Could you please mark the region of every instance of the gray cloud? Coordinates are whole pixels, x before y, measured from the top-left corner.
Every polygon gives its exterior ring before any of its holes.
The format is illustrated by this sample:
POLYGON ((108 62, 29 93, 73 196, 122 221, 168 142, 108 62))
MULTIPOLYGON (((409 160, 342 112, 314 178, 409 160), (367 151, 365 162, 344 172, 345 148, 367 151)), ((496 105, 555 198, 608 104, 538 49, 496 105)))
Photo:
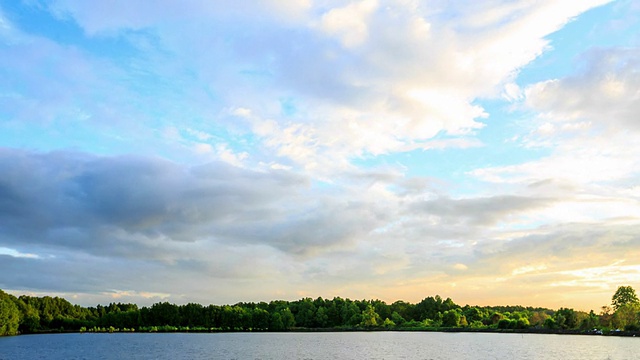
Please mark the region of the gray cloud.
MULTIPOLYGON (((290 206, 297 193, 308 186, 307 180, 294 174, 278 171, 263 173, 240 169, 220 162, 191 167, 179 165, 162 159, 131 156, 99 157, 71 152, 58 152, 39 154, 3 148, 0 152, 0 190, 3 194, 0 209, 4 245, 19 245, 26 242, 45 245, 77 247, 102 251, 105 242, 124 242, 140 246, 151 241, 195 241, 199 239, 215 239, 219 230, 235 222, 250 223, 257 220, 263 221, 294 211, 290 206)), ((145 247, 153 247, 149 242, 145 247)))
POLYGON ((571 259, 575 261, 583 261, 590 257, 599 258, 598 262, 593 264, 613 261, 613 259, 624 259, 626 254, 634 258, 637 254, 630 253, 629 250, 640 248, 640 238, 638 234, 639 226, 635 224, 595 223, 568 223, 545 227, 529 231, 530 235, 516 235, 504 243, 493 244, 487 243, 477 249, 480 256, 489 258, 489 262, 498 258, 510 259, 510 262, 518 263, 525 258, 535 259, 536 257, 545 258, 555 257, 561 261, 571 259), (575 258, 576 253, 583 253, 582 257, 575 258))
POLYGON ((411 207, 411 211, 417 211, 427 215, 437 216, 439 225, 457 225, 464 224, 484 226, 487 227, 495 225, 498 221, 509 220, 509 217, 515 216, 530 210, 536 209, 550 204, 553 200, 549 199, 508 195, 498 195, 490 197, 462 199, 454 199, 443 197, 432 200, 423 201, 414 203, 411 207))
POLYGON ((74 152, 32 153, 11 149, 0 149, 0 191, 3 195, 0 204, 2 245, 19 248, 28 244, 50 247, 59 247, 101 255, 108 254, 135 258, 170 259, 178 255, 177 242, 201 242, 231 245, 248 244, 264 244, 288 253, 303 254, 353 243, 388 219, 384 208, 369 203, 364 197, 345 194, 343 199, 320 193, 312 195, 308 179, 290 172, 282 171, 259 172, 239 168, 223 163, 212 163, 195 166, 179 165, 163 159, 134 156, 100 157, 74 152))
POLYGON ((640 125, 637 114, 640 113, 640 98, 638 91, 640 60, 640 49, 636 47, 629 48, 595 48, 581 55, 579 70, 575 75, 561 79, 539 83, 531 86, 527 92, 527 101, 530 106, 541 112, 547 112, 564 121, 590 121, 603 127, 617 129, 621 128, 638 130, 640 125))

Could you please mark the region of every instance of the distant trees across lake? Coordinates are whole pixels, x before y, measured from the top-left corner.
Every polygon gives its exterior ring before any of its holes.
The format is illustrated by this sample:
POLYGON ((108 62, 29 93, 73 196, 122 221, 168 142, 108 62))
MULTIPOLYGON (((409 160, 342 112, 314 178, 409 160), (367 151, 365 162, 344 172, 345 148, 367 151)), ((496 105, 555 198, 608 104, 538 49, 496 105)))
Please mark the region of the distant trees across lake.
POLYGON ((85 307, 74 305, 60 297, 49 297, 13 296, 0 290, 0 336, 28 333, 59 331, 89 331, 98 332, 135 331, 152 332, 175 331, 281 331, 315 329, 352 330, 405 330, 486 329, 521 330, 533 328, 554 331, 607 331, 615 329, 634 331, 640 330, 640 304, 633 288, 629 286, 620 286, 612 298, 612 307, 603 306, 600 313, 578 311, 568 308, 552 309, 517 306, 459 306, 449 298, 443 299, 439 296, 428 297, 416 304, 399 301, 389 304, 379 300, 353 300, 336 297, 332 299, 306 298, 295 301, 278 300, 269 302, 249 303, 238 303, 234 305, 204 305, 193 303, 178 305, 163 301, 141 309, 136 304, 112 303, 107 306, 85 307))

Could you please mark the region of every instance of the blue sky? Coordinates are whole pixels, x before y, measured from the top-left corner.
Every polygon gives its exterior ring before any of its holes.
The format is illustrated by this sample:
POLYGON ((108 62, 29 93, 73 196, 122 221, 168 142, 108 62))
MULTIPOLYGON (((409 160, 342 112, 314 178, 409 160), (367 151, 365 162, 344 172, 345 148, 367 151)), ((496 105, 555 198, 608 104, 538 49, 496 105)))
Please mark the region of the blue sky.
POLYGON ((639 122, 640 104, 640 6, 637 1, 373 1, 159 1, 152 6, 144 1, 0 1, 0 274, 0 288, 16 294, 59 294, 85 306, 124 300, 148 305, 156 301, 222 303, 323 296, 415 301, 438 293, 462 304, 514 304, 598 310, 620 285, 640 286, 639 122))

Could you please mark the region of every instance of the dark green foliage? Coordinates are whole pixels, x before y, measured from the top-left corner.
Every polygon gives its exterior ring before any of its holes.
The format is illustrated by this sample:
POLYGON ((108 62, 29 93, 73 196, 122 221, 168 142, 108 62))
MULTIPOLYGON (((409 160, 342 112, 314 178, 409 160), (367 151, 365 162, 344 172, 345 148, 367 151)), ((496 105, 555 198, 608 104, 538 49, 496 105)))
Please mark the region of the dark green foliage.
POLYGON ((301 327, 305 327, 309 328, 316 327, 316 321, 315 317, 316 307, 311 299, 312 298, 306 298, 293 303, 291 309, 295 317, 296 321, 296 326, 301 327))
POLYGON ((587 317, 583 318, 581 322, 579 328, 582 330, 589 330, 600 327, 598 316, 591 310, 587 317))
POLYGON ((487 312, 477 307, 471 307, 467 305, 468 306, 466 306, 462 308, 462 312, 468 322, 471 323, 475 321, 481 321, 482 319, 487 317, 487 312))
POLYGON ((458 327, 460 322, 461 317, 461 313, 459 309, 451 309, 453 310, 448 310, 443 313, 442 316, 442 326, 447 327, 458 327))
POLYGON ((171 324, 176 325, 180 323, 180 316, 179 307, 175 305, 168 302, 159 303, 153 304, 149 310, 148 317, 149 318, 143 319, 144 323, 151 325, 159 326, 171 324))
POLYGON ((456 308, 460 308, 449 298, 443 301, 439 294, 434 297, 428 297, 424 299, 419 303, 415 307, 414 314, 412 318, 413 319, 418 321, 422 321, 428 319, 436 319, 439 313, 443 314, 446 311, 456 308))
MULTIPOLYGON (((415 309, 415 305, 401 301, 397 301, 393 303, 389 306, 393 318, 393 313, 397 313, 405 321, 415 319, 414 314, 416 313, 415 309)), ((396 319, 392 319, 393 321, 397 323, 396 319)))
POLYGON ((497 326, 500 329, 507 329, 512 328, 512 321, 507 319, 502 319, 498 321, 497 326))
POLYGON ((556 321, 557 326, 563 329, 571 329, 576 328, 578 324, 576 312, 573 309, 561 308, 553 315, 556 321))
POLYGON ((397 311, 394 311, 392 314, 391 319, 396 325, 401 326, 406 322, 406 319, 400 315, 397 311))
POLYGON ((306 298, 295 301, 280 300, 256 303, 238 303, 234 305, 202 305, 193 303, 179 305, 163 302, 140 308, 134 304, 112 303, 108 305, 84 308, 57 297, 36 297, 22 296, 18 298, 0 291, 0 335, 46 331, 128 332, 132 331, 155 332, 187 331, 282 331, 307 328, 409 330, 430 330, 442 328, 470 328, 474 329, 491 328, 514 330, 533 328, 545 328, 555 330, 574 330, 591 331, 608 326, 629 330, 640 329, 640 304, 633 299, 634 292, 622 287, 626 291, 616 293, 618 307, 615 313, 604 312, 599 315, 562 308, 556 311, 548 309, 517 306, 501 306, 481 307, 468 305, 461 307, 448 298, 444 300, 439 296, 429 297, 414 305, 403 301, 397 301, 389 305, 380 300, 353 300, 336 297, 332 299, 306 298))

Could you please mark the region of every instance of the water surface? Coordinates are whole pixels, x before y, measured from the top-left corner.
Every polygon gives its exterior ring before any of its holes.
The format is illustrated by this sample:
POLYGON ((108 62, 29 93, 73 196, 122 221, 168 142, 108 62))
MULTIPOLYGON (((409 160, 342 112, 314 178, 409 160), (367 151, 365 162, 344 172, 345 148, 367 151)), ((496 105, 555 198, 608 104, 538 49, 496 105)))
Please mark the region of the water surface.
POLYGON ((594 336, 530 334, 470 333, 404 332, 338 332, 332 333, 168 333, 61 334, 29 335, 0 338, 0 359, 92 359, 276 359, 280 360, 297 359, 420 359, 438 360, 451 359, 461 360, 494 359, 626 360, 639 359, 640 339, 633 338, 594 336))

